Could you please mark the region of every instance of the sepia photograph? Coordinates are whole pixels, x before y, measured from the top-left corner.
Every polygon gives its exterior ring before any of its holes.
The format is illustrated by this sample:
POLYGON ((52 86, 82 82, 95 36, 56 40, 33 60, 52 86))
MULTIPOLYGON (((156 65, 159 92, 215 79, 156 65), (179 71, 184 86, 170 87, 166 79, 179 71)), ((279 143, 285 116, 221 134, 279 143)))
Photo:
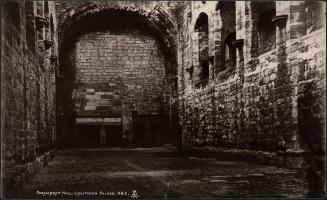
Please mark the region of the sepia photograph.
POLYGON ((49 1, 17 0, 0 0, 1 42, 1 199, 186 199, 263 198, 286 199, 326 198, 326 2, 317 0, 297 1, 234 1, 230 0, 214 1, 67 0, 49 1))

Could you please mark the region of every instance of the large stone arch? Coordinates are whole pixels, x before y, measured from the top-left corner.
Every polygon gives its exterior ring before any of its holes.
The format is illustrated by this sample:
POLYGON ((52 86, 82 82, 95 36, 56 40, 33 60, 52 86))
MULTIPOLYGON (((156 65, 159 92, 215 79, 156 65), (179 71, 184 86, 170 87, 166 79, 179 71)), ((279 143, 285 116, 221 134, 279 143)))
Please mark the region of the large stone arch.
MULTIPOLYGON (((177 71, 177 46, 175 38, 177 34, 176 27, 169 14, 163 7, 156 5, 151 9, 146 9, 138 7, 133 4, 123 4, 115 5, 105 2, 103 3, 96 3, 80 4, 77 6, 72 6, 70 9, 60 16, 58 26, 58 34, 59 42, 58 46, 59 52, 59 68, 62 73, 63 77, 59 77, 57 84, 57 99, 58 105, 63 107, 58 109, 59 118, 58 125, 60 130, 60 126, 64 127, 70 124, 75 124, 74 120, 77 116, 74 110, 74 100, 68 100, 68 97, 72 96, 76 88, 74 88, 75 79, 69 77, 75 72, 69 56, 71 49, 78 38, 85 33, 97 30, 97 23, 109 24, 124 21, 128 24, 138 24, 135 26, 141 26, 141 30, 149 31, 155 38, 164 56, 164 69, 165 67, 164 79, 173 87, 173 93, 177 93, 177 81, 176 77, 177 71), (60 113, 62 109, 65 113, 60 113)), ((122 103, 122 120, 124 136, 128 137, 131 142, 132 129, 125 128, 124 121, 130 121, 131 116, 123 110, 130 105, 122 103)), ((126 89, 121 89, 121 95, 123 96, 126 89)), ((72 132, 73 128, 65 132, 72 132)), ((178 109, 174 109, 174 114, 178 109)), ((178 120, 169 120, 173 122, 178 120)))
POLYGON ((164 8, 158 4, 154 8, 149 11, 139 7, 136 7, 136 5, 124 5, 101 3, 87 3, 84 5, 80 5, 73 8, 69 9, 69 12, 64 13, 60 18, 58 25, 58 34, 59 42, 58 46, 59 52, 59 59, 61 59, 64 52, 65 54, 65 47, 67 43, 71 38, 75 34, 85 27, 83 27, 83 21, 92 16, 102 13, 113 13, 118 12, 123 15, 128 15, 132 16, 141 21, 145 24, 157 34, 161 41, 166 52, 166 56, 170 59, 172 67, 169 71, 175 75, 177 74, 177 46, 175 37, 177 36, 177 28, 170 15, 166 12, 164 8))

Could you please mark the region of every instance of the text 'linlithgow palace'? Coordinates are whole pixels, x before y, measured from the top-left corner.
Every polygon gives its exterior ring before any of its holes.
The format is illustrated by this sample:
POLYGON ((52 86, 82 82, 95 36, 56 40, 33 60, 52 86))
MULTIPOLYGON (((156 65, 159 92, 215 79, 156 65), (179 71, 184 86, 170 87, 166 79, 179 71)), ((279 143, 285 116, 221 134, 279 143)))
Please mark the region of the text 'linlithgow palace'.
POLYGON ((323 183, 325 151, 325 130, 326 34, 325 19, 326 7, 324 1, 180 1, 27 1, 1 1, 1 126, 3 179, 9 189, 17 187, 35 174, 55 156, 57 149, 79 147, 140 147, 175 146, 192 155, 199 156, 205 155, 222 159, 241 160, 290 168, 304 168, 311 166, 323 183))

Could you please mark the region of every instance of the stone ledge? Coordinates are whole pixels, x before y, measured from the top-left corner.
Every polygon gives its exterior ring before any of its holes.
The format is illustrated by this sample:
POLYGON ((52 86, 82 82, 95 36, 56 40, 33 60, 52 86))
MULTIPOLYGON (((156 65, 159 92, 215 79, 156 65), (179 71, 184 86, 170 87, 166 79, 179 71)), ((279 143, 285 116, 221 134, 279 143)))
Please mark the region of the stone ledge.
POLYGON ((270 152, 247 150, 233 149, 229 149, 210 147, 193 147, 185 150, 184 151, 185 154, 200 157, 208 157, 215 158, 219 160, 241 161, 255 163, 259 164, 276 166, 289 168, 293 169, 297 169, 306 167, 306 163, 305 163, 307 156, 310 156, 308 152, 270 152))
POLYGON ((4 197, 9 198, 14 197, 15 195, 25 183, 26 183, 34 176, 45 166, 49 163, 49 161, 53 159, 57 152, 57 151, 58 150, 54 149, 47 152, 46 152, 42 155, 38 156, 32 161, 24 164, 5 167, 4 166, 2 180, 4 193, 3 194, 4 197))

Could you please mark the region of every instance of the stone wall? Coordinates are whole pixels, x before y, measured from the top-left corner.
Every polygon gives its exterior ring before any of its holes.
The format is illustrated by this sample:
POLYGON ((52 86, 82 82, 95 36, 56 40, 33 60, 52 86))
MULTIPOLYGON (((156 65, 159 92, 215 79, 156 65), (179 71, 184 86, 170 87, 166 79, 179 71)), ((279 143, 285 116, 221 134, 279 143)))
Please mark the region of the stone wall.
MULTIPOLYGON (((117 31, 109 31, 88 33, 80 37, 76 45, 75 49, 76 81, 72 84, 76 85, 72 94, 72 99, 76 98, 75 109, 77 112, 77 117, 93 117, 120 118, 122 123, 126 122, 126 118, 132 117, 132 113, 139 115, 164 115, 168 110, 168 100, 165 100, 170 92, 165 79, 165 59, 155 39, 148 33, 137 30, 128 30, 127 28, 117 31)), ((127 125, 132 127, 132 124, 127 125)))
POLYGON ((163 79, 165 74, 164 58, 156 41, 149 35, 145 32, 124 30, 124 32, 114 32, 110 31, 90 33, 82 36, 76 44, 76 55, 77 81, 81 86, 77 90, 76 108, 78 111, 78 115, 91 115, 98 116, 101 110, 107 112, 106 116, 112 117, 116 116, 121 117, 122 111, 121 112, 122 102, 131 102, 132 109, 141 114, 159 113, 160 107, 164 106, 161 99, 165 93, 169 93, 168 88, 163 87, 165 83, 163 79), (102 91, 104 96, 92 96, 91 92, 98 93, 102 91))
POLYGON ((2 3, 1 10, 2 15, 1 56, 1 125, 2 166, 5 174, 4 183, 8 193, 17 186, 25 181, 42 167, 50 158, 44 156, 55 149, 56 145, 55 112, 55 81, 54 76, 55 62, 50 62, 50 55, 55 55, 57 42, 55 36, 46 40, 46 34, 50 34, 49 26, 53 27, 53 35, 56 30, 55 21, 51 25, 50 16, 55 20, 55 11, 53 3, 45 4, 28 1, 26 2, 8 2, 2 3), (40 21, 41 17, 44 21, 40 21))
MULTIPOLYGON (((235 12, 236 18, 236 39, 234 43, 237 54, 237 62, 235 67, 224 67, 221 72, 220 61, 214 58, 221 55, 221 30, 215 22, 219 16, 219 5, 215 2, 187 2, 183 4, 184 13, 179 42, 179 84, 180 122, 183 134, 183 144, 186 149, 202 148, 233 149, 237 151, 252 151, 254 155, 259 152, 266 152, 275 157, 279 154, 304 151, 325 153, 324 144, 318 141, 324 141, 324 119, 325 109, 324 105, 325 59, 325 27, 305 35, 294 35, 295 30, 300 31, 302 27, 294 27, 296 16, 304 13, 304 2, 283 2, 269 7, 275 7, 277 15, 289 15, 288 19, 281 25, 275 22, 276 38, 273 44, 266 48, 271 50, 264 53, 258 50, 257 31, 250 28, 258 29, 258 24, 252 21, 256 18, 253 11, 258 7, 249 2, 236 2, 235 12), (210 79, 208 84, 200 88, 195 87, 193 80, 199 77, 192 77, 191 69, 196 67, 197 63, 194 63, 197 47, 191 37, 194 30, 194 25, 201 12, 209 15, 209 24, 214 29, 209 32, 210 69, 210 79)), ((272 36, 268 35, 266 39, 271 40, 272 36)))
POLYGON ((72 138, 77 117, 97 117, 105 115, 110 118, 120 117, 126 139, 133 140, 133 122, 145 125, 138 132, 152 133, 149 124, 160 121, 163 125, 157 128, 166 132, 176 144, 180 135, 184 149, 198 150, 223 153, 229 157, 241 158, 286 166, 304 166, 304 160, 315 170, 322 172, 325 149, 325 42, 325 2, 288 1, 266 2, 238 1, 232 2, 196 1, 192 2, 130 1, 65 1, 59 2, 25 1, 21 2, 2 2, 1 69, 1 107, 2 157, 5 173, 11 185, 24 181, 52 158, 58 137, 61 145, 72 138))

